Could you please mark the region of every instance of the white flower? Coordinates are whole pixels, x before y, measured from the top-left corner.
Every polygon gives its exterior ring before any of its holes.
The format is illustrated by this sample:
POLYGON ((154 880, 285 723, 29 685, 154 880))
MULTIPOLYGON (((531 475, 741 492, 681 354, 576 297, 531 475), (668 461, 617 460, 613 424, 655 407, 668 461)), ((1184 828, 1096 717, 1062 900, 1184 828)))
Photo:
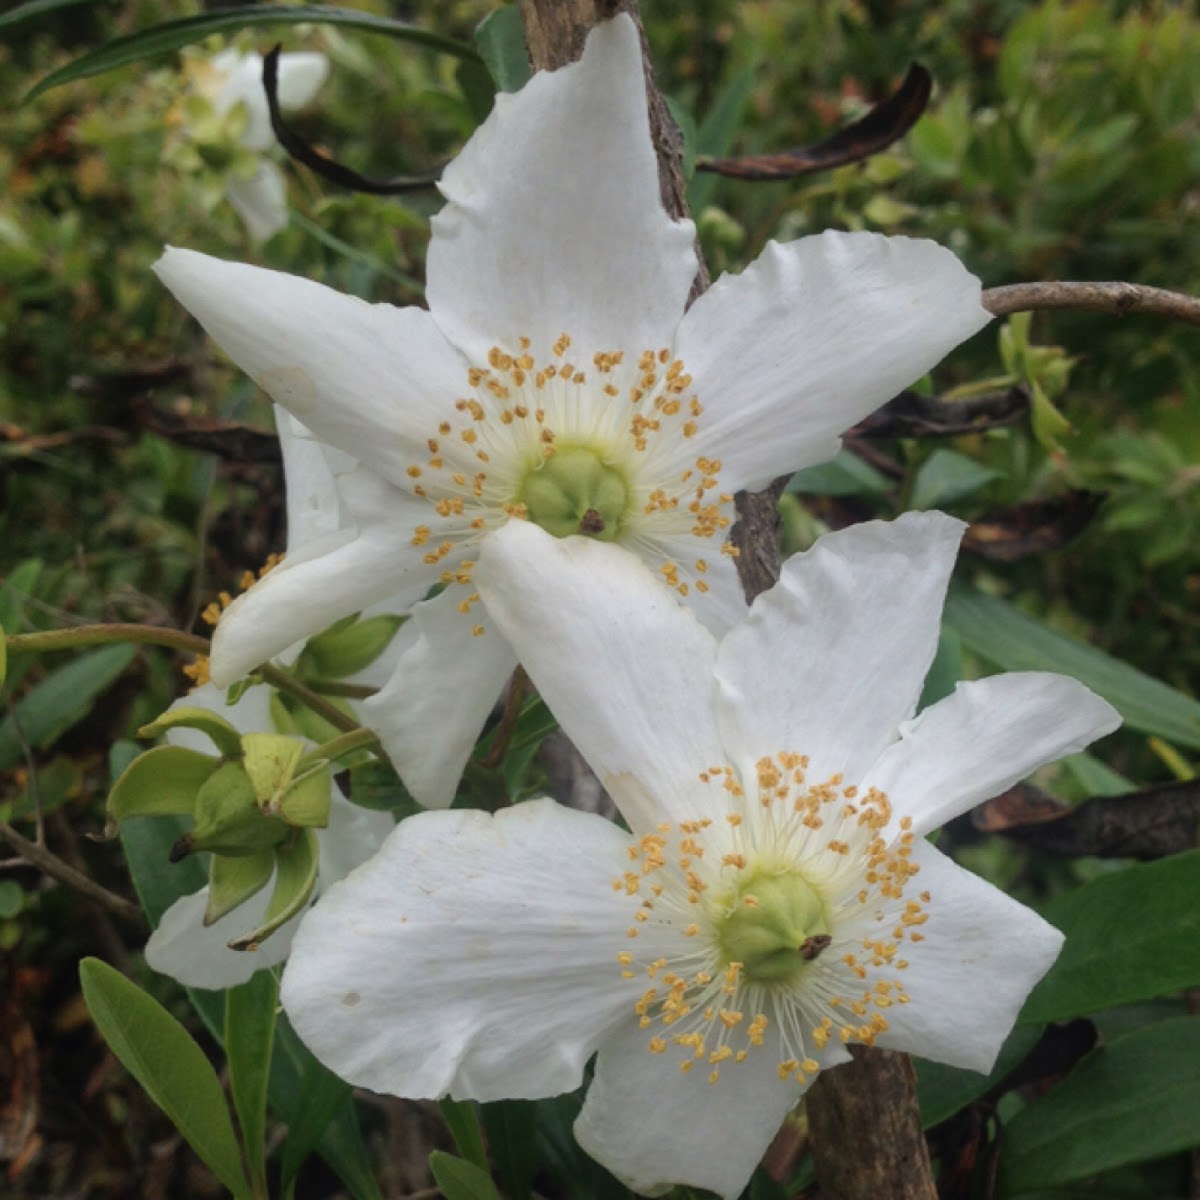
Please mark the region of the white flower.
POLYGON ((319 438, 361 464, 338 481, 347 527, 276 569, 228 611, 214 640, 213 678, 226 685, 284 647, 345 615, 399 593, 415 604, 398 672, 366 713, 413 795, 428 806, 448 806, 477 735, 518 658, 476 593, 472 569, 487 538, 520 515, 558 535, 581 532, 638 554, 716 632, 742 616, 745 602, 726 544, 735 492, 833 456, 841 432, 896 393, 987 322, 978 283, 949 252, 928 241, 834 232, 768 248, 742 275, 724 277, 684 313, 697 265, 692 222, 670 220, 661 205, 655 156, 649 138, 639 41, 630 18, 621 15, 592 32, 580 63, 535 77, 516 95, 505 95, 441 180, 446 206, 434 220, 427 269, 429 311, 370 304, 298 278, 171 248, 155 269, 228 354, 319 438), (416 604, 438 583, 443 593, 416 604))
POLYGON ((582 1146, 635 1189, 652 1194, 678 1182, 737 1196, 778 1126, 819 1070, 847 1060, 846 1042, 866 1042, 981 1071, 989 1070, 1026 994, 1058 954, 1062 936, 1030 911, 952 862, 923 838, 933 828, 1117 725, 1115 710, 1074 680, 1043 673, 1008 674, 968 684, 911 720, 937 641, 940 610, 962 525, 932 512, 834 533, 785 565, 781 582, 755 602, 747 619, 719 642, 630 555, 585 539, 553 540, 530 524, 514 523, 490 538, 477 571, 481 594, 543 695, 615 799, 632 832, 542 799, 489 815, 467 810, 421 814, 402 822, 375 857, 321 899, 298 936, 283 982, 283 1003, 298 1032, 323 1062, 354 1084, 408 1097, 533 1098, 577 1088, 587 1059, 598 1050, 595 1075, 575 1131, 582 1146))
MULTIPOLYGON (((246 982, 254 972, 284 962, 305 913, 300 913, 278 929, 255 950, 230 950, 229 943, 262 925, 274 888, 270 882, 245 902, 208 926, 203 923, 208 901, 208 887, 177 900, 166 911, 146 946, 146 963, 188 987, 225 988, 246 982)), ((396 824, 387 813, 369 811, 345 801, 335 785, 330 788, 329 827, 315 831, 321 855, 314 895, 320 895, 323 890, 372 856, 396 824)), ((236 704, 226 706, 224 693, 208 683, 171 704, 171 708, 205 708, 224 718, 241 733, 270 732, 273 728, 269 709, 270 693, 266 687, 249 687, 236 704)), ((197 730, 177 726, 167 732, 167 743, 212 755, 213 743, 197 730)))
MULTIPOLYGON (((217 118, 223 117, 239 105, 244 107, 246 125, 238 140, 241 146, 260 155, 252 176, 231 180, 225 193, 255 242, 264 241, 287 225, 286 183, 278 166, 264 155, 276 144, 262 80, 262 57, 256 53, 242 53, 231 47, 192 69, 198 91, 210 102, 217 118)), ((301 109, 311 103, 330 72, 327 57, 317 51, 280 54, 278 69, 278 99, 282 111, 301 109)))

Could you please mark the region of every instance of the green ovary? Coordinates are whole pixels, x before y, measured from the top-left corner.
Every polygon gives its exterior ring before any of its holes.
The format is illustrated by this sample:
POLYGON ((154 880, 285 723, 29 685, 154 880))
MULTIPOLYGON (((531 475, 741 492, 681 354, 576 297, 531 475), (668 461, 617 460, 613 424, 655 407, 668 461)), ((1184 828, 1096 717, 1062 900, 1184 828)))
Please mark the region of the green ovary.
POLYGON ((607 463, 597 451, 589 447, 558 444, 553 455, 530 470, 523 479, 516 499, 524 505, 527 518, 557 538, 581 534, 603 541, 616 541, 629 508, 630 489, 623 473, 607 463))
POLYGON ((818 894, 804 878, 795 872, 755 874, 741 884, 725 916, 717 921, 717 938, 723 961, 743 963, 742 978, 750 983, 773 984, 794 982, 827 944, 830 927, 824 906, 818 894))

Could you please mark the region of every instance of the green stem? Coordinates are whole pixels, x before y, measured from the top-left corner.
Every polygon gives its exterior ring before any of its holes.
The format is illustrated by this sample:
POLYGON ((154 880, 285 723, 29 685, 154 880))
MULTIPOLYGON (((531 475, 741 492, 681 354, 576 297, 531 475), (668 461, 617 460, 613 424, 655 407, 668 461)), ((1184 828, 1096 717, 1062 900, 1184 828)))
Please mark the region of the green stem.
POLYGON ((205 638, 168 628, 147 625, 115 623, 78 626, 74 628, 8 636, 7 647, 9 654, 49 652, 99 644, 123 642, 162 646, 198 654, 209 654, 211 644, 205 638))
POLYGON ((317 761, 333 762, 361 748, 369 748, 379 752, 379 740, 377 734, 367 728, 359 727, 325 743, 306 753, 297 765, 297 771, 317 761))
POLYGON ((256 668, 256 673, 278 690, 295 698, 322 717, 336 728, 348 733, 361 729, 358 722, 324 697, 301 682, 286 671, 268 662, 256 668))

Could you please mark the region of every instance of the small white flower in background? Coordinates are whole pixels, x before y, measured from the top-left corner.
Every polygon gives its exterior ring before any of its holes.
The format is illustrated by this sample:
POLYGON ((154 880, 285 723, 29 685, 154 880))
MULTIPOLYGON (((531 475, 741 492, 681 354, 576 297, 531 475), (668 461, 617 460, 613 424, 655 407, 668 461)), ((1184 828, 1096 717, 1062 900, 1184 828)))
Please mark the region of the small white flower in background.
POLYGON ((635 25, 623 14, 592 32, 580 63, 534 77, 518 94, 497 96, 494 110, 444 174, 427 265, 428 311, 365 302, 299 278, 170 248, 155 270, 234 361, 318 436, 361 464, 339 480, 346 527, 302 557, 291 557, 226 612, 214 639, 213 678, 225 685, 303 636, 387 596, 406 595, 415 606, 398 672, 365 712, 411 792, 426 806, 448 806, 475 739, 518 658, 473 583, 474 565, 489 536, 520 516, 560 537, 579 533, 638 554, 716 632, 739 619, 746 609, 727 543, 735 492, 834 456, 840 433, 917 378, 990 319, 980 302, 980 285, 951 253, 928 241, 833 232, 767 248, 741 275, 723 277, 685 313, 697 266, 692 222, 671 220, 662 207, 645 101, 641 52, 635 25), (417 604, 439 583, 442 594, 417 604))
MULTIPOLYGON (((207 886, 175 902, 163 916, 145 948, 146 961, 154 969, 188 986, 215 989, 235 986, 248 980, 256 970, 279 964, 288 956, 295 933, 307 914, 298 914, 268 937, 253 951, 231 950, 228 943, 262 925, 274 889, 269 883, 252 897, 210 925, 203 924, 210 890, 207 886)), ((363 809, 348 802, 333 785, 328 827, 315 831, 320 853, 316 895, 371 857, 396 825, 391 815, 363 809)), ((208 683, 177 701, 171 708, 200 707, 218 714, 243 733, 272 731, 273 725, 269 709, 269 688, 251 686, 233 706, 226 706, 224 693, 208 683)), ((167 733, 166 742, 212 755, 214 746, 202 732, 178 726, 167 733)))
POLYGON ((575 1130, 581 1145, 634 1189, 653 1194, 679 1182, 736 1197, 786 1114, 821 1070, 848 1060, 847 1043, 869 1043, 980 1071, 989 1070, 1026 995, 1057 956, 1062 936, 1028 909, 956 865, 924 839, 928 832, 1056 758, 1076 751, 1120 722, 1113 708, 1072 679, 1045 673, 1008 674, 968 683, 912 720, 937 641, 940 611, 963 525, 936 512, 836 532, 785 565, 779 584, 755 602, 748 617, 718 641, 631 555, 584 538, 554 540, 529 523, 513 523, 488 540, 476 573, 481 595, 543 696, 615 800, 633 832, 543 799, 491 814, 468 811, 424 813, 403 821, 375 858, 322 897, 298 936, 283 980, 282 1001, 296 1029, 321 1060, 353 1084, 408 1097, 535 1098, 576 1088, 594 1051, 596 1071, 575 1130))
MULTIPOLYGON (((257 52, 243 53, 230 47, 210 59, 191 64, 189 71, 196 92, 208 101, 217 120, 222 120, 239 107, 244 123, 237 135, 238 144, 255 156, 244 164, 250 173, 230 179, 225 194, 245 224, 253 242, 263 242, 288 224, 286 182, 280 168, 265 155, 276 145, 262 79, 262 58, 257 52)), ((325 55, 317 52, 284 53, 279 57, 278 94, 280 107, 284 112, 300 109, 311 103, 329 74, 329 63, 325 55)))

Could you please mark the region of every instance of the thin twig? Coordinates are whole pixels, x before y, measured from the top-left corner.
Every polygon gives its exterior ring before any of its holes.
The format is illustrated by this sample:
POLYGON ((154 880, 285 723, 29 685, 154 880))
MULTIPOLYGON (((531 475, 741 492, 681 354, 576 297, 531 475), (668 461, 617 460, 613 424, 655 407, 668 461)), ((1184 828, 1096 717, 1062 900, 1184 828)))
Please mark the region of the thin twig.
POLYGON ((7 644, 8 654, 35 653, 71 649, 91 645, 127 642, 162 646, 188 652, 206 655, 210 652, 210 644, 207 639, 170 628, 137 624, 114 623, 76 626, 72 628, 17 635, 9 638, 7 644))
POLYGON ((46 849, 28 840, 7 823, 0 822, 0 840, 4 841, 28 863, 98 903, 121 918, 142 922, 143 917, 140 907, 109 891, 46 849))
POLYGON ((1018 312, 1059 309, 1099 312, 1119 316, 1137 313, 1174 318, 1200 327, 1200 298, 1149 286, 1124 282, 1074 282, 1053 281, 1017 284, 987 289, 982 294, 983 307, 998 317, 1018 312))

